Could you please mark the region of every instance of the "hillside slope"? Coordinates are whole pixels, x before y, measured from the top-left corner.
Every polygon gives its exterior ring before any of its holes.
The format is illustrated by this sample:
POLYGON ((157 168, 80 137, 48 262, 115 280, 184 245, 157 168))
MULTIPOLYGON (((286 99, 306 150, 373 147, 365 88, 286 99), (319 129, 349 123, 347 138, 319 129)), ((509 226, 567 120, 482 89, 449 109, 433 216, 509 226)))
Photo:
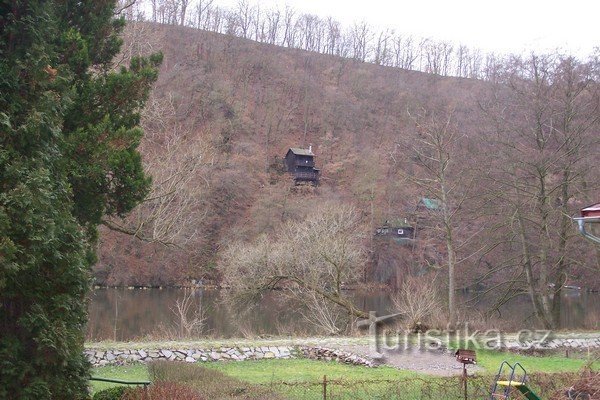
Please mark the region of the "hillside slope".
MULTIPOLYGON (((144 115, 146 137, 142 146, 146 162, 156 171, 166 171, 196 154, 203 155, 186 181, 186 200, 177 200, 170 206, 184 211, 172 224, 181 228, 169 237, 182 247, 166 247, 159 243, 145 243, 129 236, 104 229, 95 276, 100 284, 143 285, 176 284, 193 279, 217 278, 214 269, 221 247, 233 240, 249 240, 262 233, 277 231, 283 221, 304 217, 317 204, 326 201, 348 201, 363 211, 364 223, 372 230, 384 220, 409 216, 426 193, 409 184, 399 170, 407 170, 408 145, 417 135, 412 115, 423 109, 452 109, 455 123, 471 143, 465 154, 476 155, 489 130, 479 111, 478 100, 490 84, 475 80, 444 77, 363 63, 341 58, 262 44, 234 37, 182 27, 145 24, 128 26, 124 59, 134 54, 163 50, 164 60, 149 108, 144 115), (295 188, 289 176, 282 172, 281 160, 289 147, 306 147, 310 144, 317 157, 317 167, 323 171, 319 188, 295 188)), ((373 279, 387 282, 395 279, 390 269, 405 268, 398 259, 406 259, 409 249, 368 239, 370 243, 373 279)), ((145 217, 141 211, 127 222, 134 225, 145 217)), ((155 183, 167 182, 170 178, 155 175, 155 183)), ((478 161, 466 155, 464 164, 478 161)), ((168 225, 169 217, 165 215, 159 222, 168 225)), ((180 177, 184 170, 172 174, 180 177)))

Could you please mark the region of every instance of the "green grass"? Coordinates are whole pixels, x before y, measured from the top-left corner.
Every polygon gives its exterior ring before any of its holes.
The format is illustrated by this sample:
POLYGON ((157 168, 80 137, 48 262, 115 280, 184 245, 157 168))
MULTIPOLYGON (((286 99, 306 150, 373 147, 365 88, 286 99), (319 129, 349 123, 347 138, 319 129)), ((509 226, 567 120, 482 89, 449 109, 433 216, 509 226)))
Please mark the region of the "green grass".
MULTIPOLYGON (((111 378, 115 379, 131 381, 145 381, 149 380, 148 371, 146 365, 142 364, 133 364, 125 366, 113 366, 97 367, 92 369, 91 375, 95 377, 111 378)), ((120 385, 118 384, 103 382, 90 381, 92 393, 111 387, 120 385)))
POLYGON ((588 365, 593 361, 592 368, 596 368, 600 367, 600 363, 593 354, 589 358, 581 354, 575 354, 569 358, 558 354, 536 355, 526 355, 505 351, 483 350, 477 350, 477 364, 484 369, 486 373, 495 374, 502 361, 507 361, 511 364, 518 362, 529 372, 543 372, 547 373, 564 372, 575 372, 588 365))
MULTIPOLYGON (((260 393, 260 387, 269 392, 277 392, 285 398, 302 400, 321 399, 323 376, 327 375, 329 398, 342 399, 425 399, 432 398, 457 399, 461 397, 458 377, 444 378, 383 366, 376 368, 368 368, 337 363, 302 359, 290 359, 288 360, 268 360, 233 362, 217 362, 189 364, 174 364, 169 368, 175 376, 181 377, 182 383, 190 384, 203 392, 214 395, 215 385, 230 388, 229 392, 260 393), (197 367, 197 372, 183 370, 197 367)), ((478 364, 486 370, 477 377, 470 379, 471 398, 484 398, 496 371, 502 361, 519 362, 531 373, 541 372, 548 373, 577 372, 588 363, 586 359, 577 359, 558 356, 530 356, 481 350, 477 352, 478 364)), ((95 368, 91 375, 128 380, 149 380, 149 375, 145 365, 138 364, 129 366, 116 366, 95 368)), ((113 385, 107 383, 93 383, 94 392, 113 385)), ((558 384, 563 385, 562 380, 572 378, 561 376, 558 384)), ((600 367, 597 361, 593 368, 600 367)))
MULTIPOLYGON (((505 360, 512 364, 518 362, 529 372, 542 372, 546 373, 569 372, 575 372, 580 370, 590 362, 585 358, 568 358, 556 355, 546 356, 531 356, 523 355, 507 352, 500 352, 488 350, 477 350, 478 365, 482 367, 489 373, 495 373, 502 362, 505 360)), ((600 362, 596 361, 591 367, 597 368, 600 367, 600 362)))
POLYGON ((400 370, 385 366, 370 368, 349 365, 333 362, 316 361, 304 359, 292 359, 288 360, 269 360, 216 363, 207 363, 205 367, 218 370, 228 375, 253 383, 263 384, 275 381, 296 382, 321 381, 326 374, 328 379, 365 380, 381 380, 407 378, 426 375, 414 372, 400 370))
POLYGON ((421 383, 425 380, 439 381, 440 379, 410 371, 405 371, 385 366, 370 368, 348 365, 335 362, 329 362, 300 359, 290 360, 268 360, 207 364, 206 368, 220 371, 227 375, 252 384, 264 386, 281 394, 286 398, 307 400, 314 399, 322 399, 323 388, 322 383, 325 375, 328 382, 328 392, 330 398, 352 399, 357 398, 386 399, 419 398, 421 383), (398 393, 397 388, 399 381, 403 383, 402 396, 398 393))

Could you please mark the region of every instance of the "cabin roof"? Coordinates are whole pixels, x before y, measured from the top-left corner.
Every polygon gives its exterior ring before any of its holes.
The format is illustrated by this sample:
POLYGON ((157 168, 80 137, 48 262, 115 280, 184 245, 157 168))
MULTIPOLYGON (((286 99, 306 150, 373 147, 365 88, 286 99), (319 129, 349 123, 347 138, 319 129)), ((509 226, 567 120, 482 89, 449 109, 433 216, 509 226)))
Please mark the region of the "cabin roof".
POLYGON ((406 228, 413 229, 413 228, 408 221, 404 218, 393 218, 385 221, 384 225, 395 228, 406 228))
POLYGON ((440 209, 440 205, 441 205, 439 200, 435 199, 426 198, 422 198, 421 201, 427 209, 432 210, 436 210, 440 209))
POLYGON ((314 156, 314 154, 311 149, 293 148, 291 148, 287 151, 289 152, 290 150, 293 154, 298 155, 310 156, 314 156))

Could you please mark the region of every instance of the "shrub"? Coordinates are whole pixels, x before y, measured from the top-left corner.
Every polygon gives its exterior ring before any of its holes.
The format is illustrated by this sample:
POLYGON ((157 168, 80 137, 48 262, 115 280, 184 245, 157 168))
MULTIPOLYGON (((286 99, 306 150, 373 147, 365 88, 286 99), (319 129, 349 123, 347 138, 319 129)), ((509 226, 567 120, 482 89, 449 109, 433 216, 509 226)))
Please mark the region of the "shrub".
POLYGON ((116 386, 118 387, 113 387, 99 391, 93 395, 93 400, 118 400, 122 399, 125 394, 133 390, 133 389, 129 388, 125 386, 116 386))
MULTIPOLYGON (((157 386, 163 384, 175 382, 195 390, 202 397, 189 397, 192 398, 221 399, 221 400, 241 398, 266 400, 271 399, 280 399, 281 397, 268 388, 263 387, 245 382, 227 375, 219 371, 203 367, 197 364, 178 363, 163 361, 159 361, 148 364, 150 378, 157 386)), ((150 397, 141 399, 150 399, 150 397)), ((184 400, 188 397, 182 397, 184 400)), ((139 400, 135 398, 131 400, 139 400)))
POLYGON ((158 382, 147 388, 138 388, 132 391, 128 391, 122 398, 124 400, 201 400, 206 399, 191 388, 182 384, 171 382, 158 382))
POLYGON ((437 285, 435 279, 430 276, 421 278, 413 277, 407 277, 400 291, 392 296, 392 301, 397 311, 403 313, 403 321, 406 328, 415 331, 426 331, 434 321, 433 320, 434 316, 443 314, 441 302, 439 298, 437 285))

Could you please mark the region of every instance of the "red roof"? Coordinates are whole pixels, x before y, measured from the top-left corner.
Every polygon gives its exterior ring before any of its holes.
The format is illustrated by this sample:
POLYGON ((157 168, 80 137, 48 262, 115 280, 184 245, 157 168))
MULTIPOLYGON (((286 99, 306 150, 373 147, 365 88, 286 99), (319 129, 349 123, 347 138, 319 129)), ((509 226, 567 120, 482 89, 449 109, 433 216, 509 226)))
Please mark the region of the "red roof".
POLYGON ((581 210, 581 216, 585 218, 591 217, 592 218, 600 218, 600 203, 598 203, 593 205, 586 207, 581 210))

